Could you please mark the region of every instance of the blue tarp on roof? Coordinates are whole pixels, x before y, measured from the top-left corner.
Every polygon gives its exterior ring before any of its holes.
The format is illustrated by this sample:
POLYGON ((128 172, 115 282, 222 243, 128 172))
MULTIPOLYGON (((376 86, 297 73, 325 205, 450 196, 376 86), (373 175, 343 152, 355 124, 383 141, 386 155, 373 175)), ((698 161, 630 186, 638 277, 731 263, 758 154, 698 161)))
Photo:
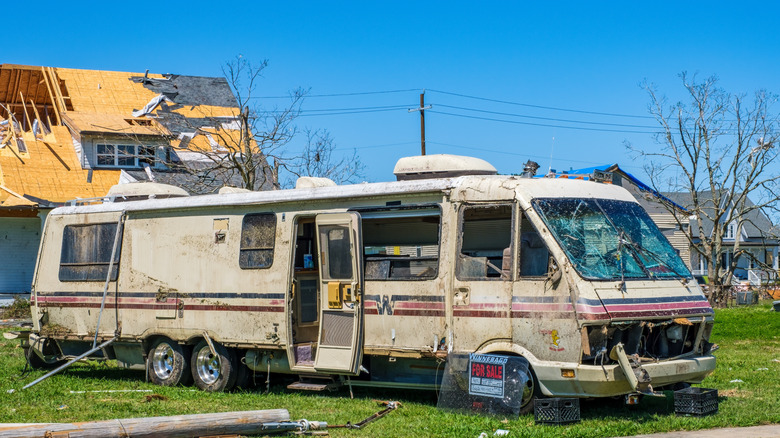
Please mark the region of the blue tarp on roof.
POLYGON ((658 198, 675 206, 683 211, 687 211, 687 209, 681 206, 643 182, 624 170, 620 168, 618 164, 608 164, 597 166, 571 170, 559 173, 555 173, 557 177, 565 177, 569 174, 568 178, 580 178, 588 180, 590 175, 597 170, 602 171, 606 171, 611 168, 617 169, 629 179, 633 183, 642 190, 650 193, 658 198))

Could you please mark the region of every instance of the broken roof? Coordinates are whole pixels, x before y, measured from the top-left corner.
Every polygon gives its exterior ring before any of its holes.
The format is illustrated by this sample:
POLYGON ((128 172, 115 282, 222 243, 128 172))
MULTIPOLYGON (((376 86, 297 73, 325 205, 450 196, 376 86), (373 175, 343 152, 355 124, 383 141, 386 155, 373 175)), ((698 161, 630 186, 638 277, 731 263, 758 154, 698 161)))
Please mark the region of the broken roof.
MULTIPOLYGON (((34 204, 55 205, 76 198, 105 196, 109 188, 120 181, 121 169, 85 169, 80 156, 82 136, 150 138, 156 137, 176 148, 183 137, 189 140, 198 129, 210 126, 229 131, 240 109, 225 78, 91 70, 0 64, 0 121, 11 118, 14 122, 0 127, 0 209, 24 202, 20 197, 34 204), (146 117, 134 117, 133 112, 153 106, 146 117)), ((190 143, 211 151, 209 139, 200 134, 190 143)))

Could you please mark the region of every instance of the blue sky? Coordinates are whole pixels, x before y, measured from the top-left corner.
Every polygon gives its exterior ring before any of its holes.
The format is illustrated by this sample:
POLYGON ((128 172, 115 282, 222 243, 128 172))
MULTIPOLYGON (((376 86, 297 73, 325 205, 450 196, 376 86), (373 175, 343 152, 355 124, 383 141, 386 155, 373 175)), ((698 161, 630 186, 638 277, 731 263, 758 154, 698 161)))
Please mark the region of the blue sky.
POLYGON ((682 96, 678 73, 684 70, 704 76, 717 75, 727 90, 748 93, 762 87, 780 93, 780 34, 773 24, 780 11, 780 3, 764 2, 448 2, 233 2, 169 1, 162 3, 105 2, 12 4, 3 6, 17 30, 4 34, 0 62, 75 68, 220 76, 222 64, 240 54, 255 63, 267 58, 270 64, 261 83, 258 102, 268 108, 285 103, 280 97, 299 86, 311 90, 298 125, 329 130, 343 153, 357 149, 372 181, 390 180, 396 159, 419 153, 419 115, 406 110, 417 106, 422 89, 432 109, 426 112, 427 153, 450 153, 476 156, 491 162, 502 173, 520 172, 527 158, 560 170, 618 162, 624 169, 642 177, 641 163, 624 148, 625 140, 648 150, 657 147, 649 134, 657 125, 647 117, 648 95, 638 86, 644 79, 656 84, 673 102, 682 96), (392 106, 387 111, 346 110, 392 106))

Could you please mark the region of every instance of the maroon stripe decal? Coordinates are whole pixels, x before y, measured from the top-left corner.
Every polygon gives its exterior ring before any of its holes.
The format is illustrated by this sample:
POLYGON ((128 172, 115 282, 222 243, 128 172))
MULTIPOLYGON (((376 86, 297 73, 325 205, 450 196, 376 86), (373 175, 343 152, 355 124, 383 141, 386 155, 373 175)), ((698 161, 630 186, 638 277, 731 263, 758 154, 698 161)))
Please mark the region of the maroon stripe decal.
MULTIPOLYGON (((284 307, 274 306, 236 306, 214 305, 184 305, 183 310, 197 311, 232 311, 255 312, 284 312, 284 307)), ((123 303, 120 300, 119 309, 169 310, 174 310, 178 309, 178 305, 174 304, 153 304, 123 303)), ((72 308, 100 308, 100 302, 57 302, 50 299, 47 303, 49 307, 72 308)), ((114 308, 114 302, 106 302, 106 308, 114 308)))
POLYGON ((509 313, 510 312, 505 311, 465 310, 453 310, 453 316, 458 317, 467 317, 490 318, 507 318, 509 313))
POLYGON ((404 309, 397 309, 393 312, 393 316, 426 316, 443 317, 445 316, 445 312, 441 310, 423 309, 418 310, 404 309))

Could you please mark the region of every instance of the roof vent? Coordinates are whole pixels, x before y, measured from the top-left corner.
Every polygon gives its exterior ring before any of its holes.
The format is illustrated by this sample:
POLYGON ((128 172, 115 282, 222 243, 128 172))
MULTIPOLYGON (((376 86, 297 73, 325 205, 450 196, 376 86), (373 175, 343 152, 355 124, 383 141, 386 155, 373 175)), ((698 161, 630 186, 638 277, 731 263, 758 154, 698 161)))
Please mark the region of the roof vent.
POLYGON ((336 183, 329 178, 304 176, 305 177, 299 177, 296 182, 295 188, 299 189, 336 186, 336 183))
POLYGON ((249 189, 236 187, 227 186, 223 186, 218 190, 218 194, 244 193, 252 192, 249 189))
POLYGON ((128 200, 127 201, 133 200, 154 199, 189 196, 188 192, 181 188, 176 186, 152 182, 134 182, 132 183, 118 184, 111 187, 108 192, 107 196, 112 198, 116 201, 128 200))
POLYGON ((496 175, 497 171, 492 165, 482 159, 471 157, 446 154, 439 154, 435 155, 428 155, 408 157, 401 158, 393 169, 398 181, 424 179, 462 176, 467 175, 496 175))

